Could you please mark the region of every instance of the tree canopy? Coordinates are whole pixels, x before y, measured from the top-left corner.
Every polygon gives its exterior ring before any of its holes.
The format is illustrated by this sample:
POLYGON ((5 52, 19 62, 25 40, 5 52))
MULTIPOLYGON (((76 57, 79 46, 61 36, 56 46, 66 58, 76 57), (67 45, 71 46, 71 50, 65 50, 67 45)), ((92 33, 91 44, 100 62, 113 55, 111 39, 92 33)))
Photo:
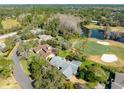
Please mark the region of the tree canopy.
POLYGON ((62 74, 57 68, 53 67, 48 63, 47 62, 44 58, 40 57, 42 58, 33 57, 30 64, 30 70, 32 79, 34 80, 33 85, 35 88, 40 88, 44 89, 42 88, 49 89, 60 89, 65 88, 64 84, 65 82, 65 78, 62 74))

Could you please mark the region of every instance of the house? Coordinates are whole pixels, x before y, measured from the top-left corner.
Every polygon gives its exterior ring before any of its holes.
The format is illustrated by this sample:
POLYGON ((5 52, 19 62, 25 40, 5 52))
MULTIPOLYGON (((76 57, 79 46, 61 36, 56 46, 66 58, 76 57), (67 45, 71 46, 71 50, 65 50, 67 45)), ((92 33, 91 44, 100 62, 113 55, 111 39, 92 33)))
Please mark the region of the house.
POLYGON ((6 47, 5 43, 0 42, 0 51, 4 49, 6 47))
POLYGON ((114 82, 112 82, 111 88, 114 89, 123 89, 124 87, 124 74, 122 73, 117 73, 116 71, 115 76, 114 82))
POLYGON ((81 62, 73 60, 74 61, 69 61, 64 58, 58 56, 54 56, 50 61, 50 64, 58 68, 67 78, 67 79, 71 79, 72 76, 77 74, 78 67, 81 65, 81 62))
POLYGON ((56 50, 47 44, 43 44, 45 45, 39 45, 33 49, 34 53, 38 54, 42 54, 46 59, 54 57, 56 54, 56 50))
POLYGON ((95 20, 90 21, 95 24, 97 24, 99 22, 95 20))
POLYGON ((45 30, 44 29, 36 28, 29 31, 31 32, 31 33, 36 35, 43 34, 44 34, 45 30))
POLYGON ((41 40, 45 41, 55 39, 50 35, 40 35, 37 37, 41 40))

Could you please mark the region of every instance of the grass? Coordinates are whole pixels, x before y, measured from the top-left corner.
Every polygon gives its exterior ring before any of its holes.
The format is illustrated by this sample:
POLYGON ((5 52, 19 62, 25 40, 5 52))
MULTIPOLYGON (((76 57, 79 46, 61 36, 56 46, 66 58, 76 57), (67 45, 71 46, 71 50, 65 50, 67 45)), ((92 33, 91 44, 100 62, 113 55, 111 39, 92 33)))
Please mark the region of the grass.
MULTIPOLYGON (((124 27, 120 27, 118 26, 116 27, 110 27, 110 30, 114 32, 124 32, 124 27)), ((104 27, 103 26, 99 26, 91 23, 92 24, 86 25, 87 28, 92 29, 104 29, 104 27)))
POLYGON ((97 86, 98 82, 88 82, 86 85, 87 88, 90 89, 88 88, 93 89, 97 86))
POLYGON ((10 19, 5 19, 7 20, 2 20, 1 25, 2 23, 3 29, 7 30, 5 29, 11 29, 16 27, 20 27, 22 25, 18 22, 16 21, 18 20, 10 19))
POLYGON ((30 75, 30 73, 28 69, 29 69, 29 68, 28 64, 26 60, 20 60, 20 63, 22 67, 24 72, 26 75, 30 75))
POLYGON ((13 48, 9 53, 8 58, 11 59, 13 54, 13 52, 14 54, 19 45, 19 43, 16 43, 16 44, 13 48))
POLYGON ((109 48, 108 46, 104 46, 96 43, 97 42, 90 41, 92 42, 88 42, 86 45, 85 53, 89 55, 100 55, 105 53, 108 52, 109 48))
POLYGON ((116 46, 112 46, 109 51, 109 53, 113 53, 117 55, 119 57, 124 60, 124 46, 123 48, 121 47, 116 46))
POLYGON ((91 23, 92 24, 86 25, 87 28, 92 29, 103 29, 103 26, 99 26, 91 23))
MULTIPOLYGON (((87 43, 86 46, 85 51, 84 51, 88 57, 88 59, 89 59, 95 62, 109 65, 116 67, 120 66, 118 67, 123 67, 124 65, 124 44, 122 43, 117 42, 109 40, 103 40, 105 41, 110 43, 110 44, 109 46, 101 45, 97 43, 97 39, 95 39, 89 38, 87 43), (106 63, 101 61, 101 56, 104 54, 115 54, 118 58, 119 60, 117 62, 111 63, 106 63)), ((80 46, 78 45, 82 43, 82 40, 78 39, 79 40, 75 39, 77 40, 73 40, 74 44, 73 42, 73 46, 77 46, 75 47, 80 46)), ((81 52, 81 49, 80 50, 81 52)))
MULTIPOLYGON (((120 58, 124 60, 124 47, 121 47, 117 45, 115 46, 106 46, 95 43, 97 42, 90 41, 87 43, 87 47, 85 52, 89 55, 101 55, 106 53, 110 54, 114 54, 118 56, 120 58)), ((123 44, 122 43, 122 45, 123 45, 123 44)))
POLYGON ((65 50, 65 51, 60 50, 59 52, 59 56, 64 57, 65 57, 70 54, 69 50, 65 50))

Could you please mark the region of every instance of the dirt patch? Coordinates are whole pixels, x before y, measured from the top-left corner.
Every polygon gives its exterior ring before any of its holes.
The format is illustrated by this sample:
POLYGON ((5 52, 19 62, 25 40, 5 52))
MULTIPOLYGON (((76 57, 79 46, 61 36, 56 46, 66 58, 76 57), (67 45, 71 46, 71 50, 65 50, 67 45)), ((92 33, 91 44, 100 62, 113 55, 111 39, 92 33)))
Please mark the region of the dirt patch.
POLYGON ((124 48, 124 44, 122 43, 110 40, 107 41, 110 43, 110 46, 117 46, 123 48, 124 48))
POLYGON ((21 88, 17 82, 12 75, 11 77, 10 77, 6 79, 0 78, 0 89, 21 89, 21 88))
POLYGON ((70 81, 75 84, 76 83, 85 84, 86 82, 86 81, 82 79, 78 79, 74 76, 72 76, 72 79, 71 77, 70 81))
POLYGON ((87 58, 98 63, 101 63, 100 56, 91 56, 87 58))

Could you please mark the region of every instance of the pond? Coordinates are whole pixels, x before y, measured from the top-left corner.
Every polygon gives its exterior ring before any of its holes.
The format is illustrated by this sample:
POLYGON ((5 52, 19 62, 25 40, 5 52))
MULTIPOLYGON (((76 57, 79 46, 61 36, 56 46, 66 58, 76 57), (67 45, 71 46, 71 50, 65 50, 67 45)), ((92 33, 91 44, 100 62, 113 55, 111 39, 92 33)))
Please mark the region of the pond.
POLYGON ((104 38, 104 34, 103 30, 101 30, 93 29, 92 31, 91 29, 90 37, 94 38, 101 39, 103 40, 104 38))
MULTIPOLYGON (((104 30, 95 29, 91 29, 89 32, 89 37, 103 40, 105 39, 104 34, 104 30)), ((121 33, 120 35, 116 32, 110 32, 109 36, 109 40, 112 40, 120 42, 124 42, 124 33, 121 33)), ((86 34, 82 32, 81 35, 82 36, 84 36, 86 34)))
POLYGON ((110 32, 110 38, 108 39, 113 40, 120 42, 124 42, 124 33, 120 33, 122 34, 120 35, 119 36, 117 32, 110 32))

